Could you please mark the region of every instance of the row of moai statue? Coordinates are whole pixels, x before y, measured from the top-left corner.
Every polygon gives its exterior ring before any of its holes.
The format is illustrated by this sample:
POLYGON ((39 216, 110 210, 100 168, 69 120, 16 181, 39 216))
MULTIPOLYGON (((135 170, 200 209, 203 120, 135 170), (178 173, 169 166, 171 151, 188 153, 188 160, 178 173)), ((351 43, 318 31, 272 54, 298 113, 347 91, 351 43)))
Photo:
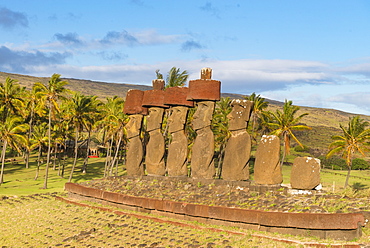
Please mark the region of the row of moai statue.
MULTIPOLYGON (((160 79, 153 80, 153 89, 147 91, 131 90, 127 93, 124 111, 130 118, 126 126, 128 142, 126 160, 127 176, 141 176, 145 174, 156 176, 188 177, 188 141, 185 132, 185 125, 189 109, 197 105, 191 125, 196 135, 191 151, 190 176, 194 179, 214 179, 216 172, 214 161, 214 135, 211 129, 211 124, 216 101, 220 100, 220 93, 221 81, 211 80, 212 68, 202 68, 200 79, 189 81, 189 87, 171 87, 164 90, 164 80, 160 79), (165 139, 161 129, 164 115, 168 111, 167 127, 171 137, 167 149, 167 155, 165 160, 165 139), (144 117, 146 115, 146 130, 150 136, 144 151, 142 139, 140 135, 144 117)), ((249 180, 249 163, 251 152, 251 139, 249 134, 246 130, 253 107, 253 101, 235 99, 231 101, 232 110, 228 116, 230 136, 225 147, 221 176, 223 180, 238 181, 249 180)), ((256 184, 269 185, 281 184, 283 179, 279 162, 280 154, 280 139, 276 136, 263 136, 256 152, 254 171, 254 180, 256 184)), ((291 181, 291 185, 303 189, 312 189, 321 182, 317 174, 320 170, 320 162, 314 159, 307 162, 299 161, 298 170, 292 170, 292 177, 299 179, 291 181), (302 173, 302 168, 309 173, 302 173)))

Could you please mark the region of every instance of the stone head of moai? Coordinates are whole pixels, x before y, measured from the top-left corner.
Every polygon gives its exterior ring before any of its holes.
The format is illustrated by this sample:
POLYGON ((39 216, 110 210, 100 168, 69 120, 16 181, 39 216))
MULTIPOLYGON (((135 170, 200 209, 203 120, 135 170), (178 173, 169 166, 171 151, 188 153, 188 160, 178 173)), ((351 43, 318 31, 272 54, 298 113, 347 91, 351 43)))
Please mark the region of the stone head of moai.
POLYGON ((147 131, 149 132, 153 130, 160 129, 163 119, 164 109, 169 107, 168 106, 164 104, 164 80, 162 79, 156 79, 152 81, 153 86, 153 90, 144 91, 143 97, 142 106, 148 108, 147 125, 147 131))
POLYGON ((143 116, 147 114, 148 112, 147 108, 143 107, 142 104, 144 93, 143 91, 139 90, 130 90, 127 92, 126 99, 124 109, 124 113, 130 116, 129 121, 126 125, 127 135, 128 139, 139 135, 140 133, 142 122, 143 116))
POLYGON ((185 125, 189 106, 190 107, 194 107, 194 102, 186 100, 189 91, 189 87, 170 87, 165 90, 164 95, 164 99, 165 104, 171 107, 170 115, 167 121, 169 133, 173 133, 184 129, 184 125, 185 125))
POLYGON ((253 109, 254 103, 253 101, 236 99, 233 99, 231 102, 232 109, 230 113, 229 113, 227 117, 229 121, 229 130, 231 131, 236 130, 245 129, 248 123, 251 114, 253 109))
POLYGON ((220 101, 220 92, 221 82, 216 80, 211 80, 212 72, 212 68, 203 68, 201 71, 201 78, 196 80, 189 81, 189 92, 186 100, 191 100, 196 102, 197 109, 193 117, 192 125, 194 130, 198 130, 207 127, 211 125, 212 117, 214 111, 215 105, 215 101, 220 101))

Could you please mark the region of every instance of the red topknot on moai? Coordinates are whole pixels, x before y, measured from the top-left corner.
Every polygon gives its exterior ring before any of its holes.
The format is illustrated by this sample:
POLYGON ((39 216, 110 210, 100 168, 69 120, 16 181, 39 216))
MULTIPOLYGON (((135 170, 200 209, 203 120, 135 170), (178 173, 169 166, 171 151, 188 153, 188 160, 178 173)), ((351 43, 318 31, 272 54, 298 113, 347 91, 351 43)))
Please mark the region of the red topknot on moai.
POLYGON ((195 179, 210 179, 214 178, 215 170, 213 158, 214 152, 214 136, 211 127, 211 123, 216 101, 220 100, 220 88, 221 82, 216 80, 211 80, 212 72, 212 68, 203 68, 201 71, 201 79, 193 80, 189 81, 189 92, 186 100, 196 101, 197 109, 193 117, 192 126, 197 134, 192 148, 191 169, 191 176, 195 179))

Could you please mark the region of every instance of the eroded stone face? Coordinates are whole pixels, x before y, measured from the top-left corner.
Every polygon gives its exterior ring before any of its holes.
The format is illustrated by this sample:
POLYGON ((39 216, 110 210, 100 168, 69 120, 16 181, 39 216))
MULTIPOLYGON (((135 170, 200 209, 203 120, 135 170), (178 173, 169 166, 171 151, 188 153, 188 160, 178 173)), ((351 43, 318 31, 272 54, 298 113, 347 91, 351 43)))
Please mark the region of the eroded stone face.
POLYGON ((147 131, 149 132, 156 129, 160 129, 162 124, 163 119, 164 109, 159 107, 150 107, 149 110, 149 114, 147 117, 147 131))
POLYGON ((229 129, 230 131, 234 130, 245 129, 247 126, 248 122, 250 118, 251 112, 253 108, 254 103, 252 101, 242 100, 236 99, 231 102, 232 110, 228 115, 227 117, 229 120, 229 129))
POLYGON ((129 139, 133 137, 138 136, 140 133, 143 117, 144 116, 140 114, 136 114, 134 115, 130 115, 129 120, 125 127, 126 127, 127 134, 127 138, 129 139))
POLYGON ((255 157, 254 174, 254 180, 256 184, 272 185, 277 184, 281 184, 283 180, 282 174, 282 170, 280 164, 280 140, 278 136, 272 135, 263 135, 259 144, 258 145, 255 157))
POLYGON ((197 102, 197 109, 193 116, 193 118, 192 125, 194 130, 202 129, 211 125, 212 118, 214 111, 215 106, 215 102, 211 101, 199 101, 201 102, 197 102))
POLYGON ((304 189, 309 190, 313 189, 320 184, 320 160, 315 158, 309 157, 296 157, 294 160, 291 172, 291 176, 290 180, 292 189, 304 189))
POLYGON ((171 108, 171 114, 168 119, 167 122, 168 126, 169 125, 168 129, 169 133, 173 133, 184 129, 184 126, 186 122, 186 119, 188 111, 188 107, 180 106, 176 106, 171 108))

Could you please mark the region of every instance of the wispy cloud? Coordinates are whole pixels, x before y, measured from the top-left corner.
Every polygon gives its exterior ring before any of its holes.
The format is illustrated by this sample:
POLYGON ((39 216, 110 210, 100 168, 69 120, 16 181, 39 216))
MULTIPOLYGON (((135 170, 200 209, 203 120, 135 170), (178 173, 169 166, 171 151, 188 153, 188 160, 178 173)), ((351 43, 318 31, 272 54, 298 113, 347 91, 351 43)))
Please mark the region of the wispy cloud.
POLYGON ((207 2, 202 6, 200 8, 201 10, 212 14, 213 15, 219 18, 220 16, 219 17, 219 12, 220 12, 218 8, 213 5, 212 2, 207 2))
POLYGON ((66 45, 75 45, 79 46, 83 44, 82 40, 78 37, 77 33, 68 33, 66 34, 56 33, 54 36, 58 41, 66 45))
POLYGON ((0 8, 0 27, 2 27, 6 29, 12 29, 18 26, 23 27, 28 27, 28 19, 26 15, 24 13, 13 11, 7 8, 3 7, 4 8, 0 8))
POLYGON ((193 40, 187 40, 189 41, 185 41, 181 46, 181 51, 188 52, 195 49, 200 49, 204 48, 204 46, 200 44, 200 43, 193 40))
POLYGON ((131 46, 140 44, 139 43, 139 42, 136 37, 135 37, 127 32, 128 31, 124 30, 120 32, 115 31, 111 31, 107 33, 103 39, 99 41, 103 44, 125 44, 131 46))
POLYGON ((19 73, 25 73, 33 71, 35 66, 43 65, 47 66, 59 64, 64 64, 67 57, 72 55, 68 53, 45 53, 40 51, 34 50, 36 51, 30 51, 12 50, 4 46, 0 46, 0 70, 5 71, 19 73))
POLYGON ((101 51, 96 53, 102 58, 107 61, 112 61, 117 62, 125 59, 129 56, 128 55, 118 51, 101 51))

